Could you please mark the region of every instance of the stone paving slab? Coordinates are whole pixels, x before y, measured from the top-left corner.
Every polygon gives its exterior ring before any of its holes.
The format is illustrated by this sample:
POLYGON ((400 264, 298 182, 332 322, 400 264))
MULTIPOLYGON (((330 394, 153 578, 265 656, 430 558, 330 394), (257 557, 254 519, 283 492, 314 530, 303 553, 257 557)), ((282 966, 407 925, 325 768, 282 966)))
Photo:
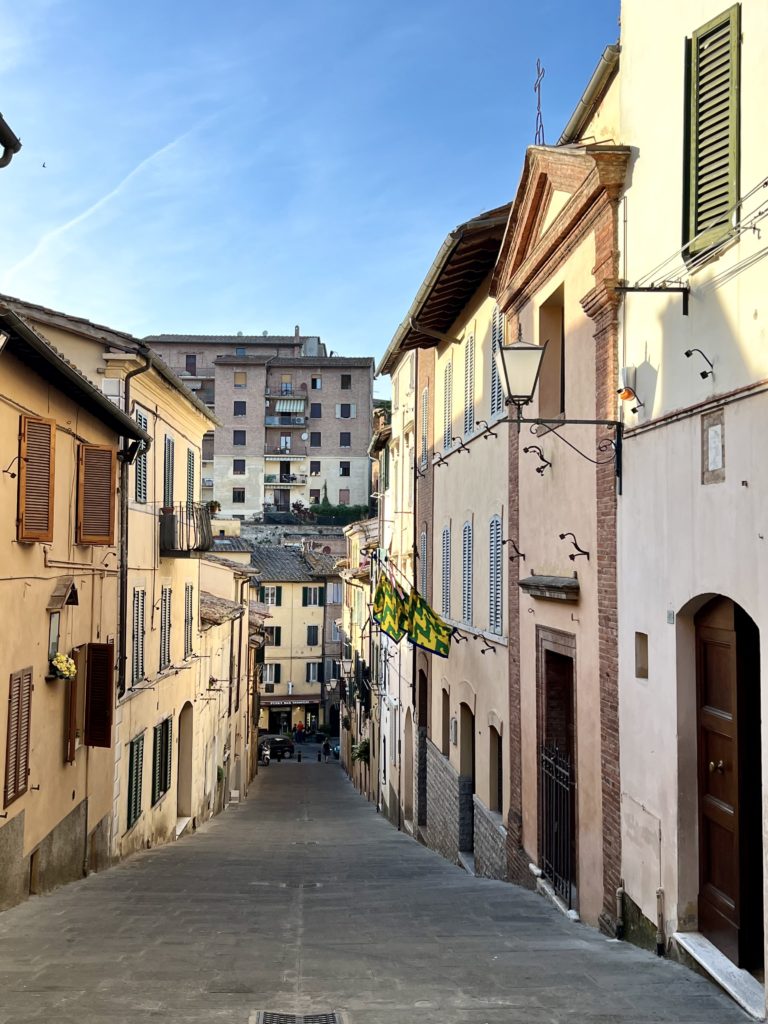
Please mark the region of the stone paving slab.
POLYGON ((471 877, 394 829, 351 788, 338 764, 319 764, 312 756, 299 763, 287 761, 262 770, 247 800, 172 845, 141 853, 111 871, 93 876, 0 914, 0 1024, 253 1024, 259 1009, 297 1013, 342 1011, 344 1024, 645 1024, 742 1024, 750 1019, 709 981, 675 964, 566 920, 539 895, 503 883, 471 877))

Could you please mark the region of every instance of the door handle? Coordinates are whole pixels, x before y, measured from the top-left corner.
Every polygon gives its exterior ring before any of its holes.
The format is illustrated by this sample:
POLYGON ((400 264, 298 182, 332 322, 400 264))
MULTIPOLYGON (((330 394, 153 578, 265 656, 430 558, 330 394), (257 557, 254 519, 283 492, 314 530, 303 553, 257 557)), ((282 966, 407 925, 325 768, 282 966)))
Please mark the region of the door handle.
POLYGON ((722 759, 716 762, 712 761, 709 762, 709 772, 712 773, 716 772, 724 774, 725 770, 725 764, 722 759))

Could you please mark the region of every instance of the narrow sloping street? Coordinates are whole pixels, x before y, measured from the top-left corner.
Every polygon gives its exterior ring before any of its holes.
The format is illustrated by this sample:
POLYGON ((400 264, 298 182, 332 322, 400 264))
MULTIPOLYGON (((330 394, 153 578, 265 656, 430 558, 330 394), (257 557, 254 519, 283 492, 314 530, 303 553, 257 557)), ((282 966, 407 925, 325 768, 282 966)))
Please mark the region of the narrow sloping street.
POLYGON ((285 762, 261 771, 247 803, 234 807, 179 843, 140 854, 114 869, 29 901, 0 916, 0 1023, 99 1024, 152 1021, 248 1023, 262 1010, 301 1014, 340 1011, 348 1024, 484 1024, 556 1022, 737 1022, 749 1019, 708 981, 677 965, 567 921, 539 896, 503 883, 473 878, 396 831, 353 791, 337 762, 320 766, 309 749, 302 764, 285 762))

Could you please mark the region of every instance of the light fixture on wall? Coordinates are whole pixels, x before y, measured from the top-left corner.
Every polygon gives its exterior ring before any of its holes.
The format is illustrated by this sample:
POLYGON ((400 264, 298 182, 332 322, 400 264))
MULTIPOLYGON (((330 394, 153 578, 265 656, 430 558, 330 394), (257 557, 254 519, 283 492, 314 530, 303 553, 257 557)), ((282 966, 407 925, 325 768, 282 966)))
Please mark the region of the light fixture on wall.
POLYGON ((636 367, 621 367, 619 374, 619 385, 617 393, 621 401, 634 401, 635 405, 630 408, 633 413, 637 413, 639 409, 644 407, 644 403, 639 398, 636 391, 636 367))
POLYGON ((714 373, 714 364, 700 348, 693 348, 685 351, 684 355, 687 358, 691 358, 694 352, 699 354, 709 366, 709 370, 703 370, 698 373, 700 377, 705 380, 709 377, 713 377, 714 373))
POLYGON ((622 439, 623 423, 618 420, 574 419, 558 418, 529 418, 523 416, 523 409, 533 401, 548 343, 541 345, 525 343, 522 338, 522 326, 518 322, 518 339, 511 345, 499 344, 494 355, 499 376, 505 395, 505 405, 515 407, 518 434, 523 423, 531 424, 531 432, 537 435, 536 426, 545 427, 582 457, 596 465, 613 461, 621 492, 622 456, 622 439), (598 443, 598 451, 612 450, 611 459, 596 459, 583 452, 558 432, 567 425, 580 425, 601 426, 613 428, 614 438, 602 438, 598 443))

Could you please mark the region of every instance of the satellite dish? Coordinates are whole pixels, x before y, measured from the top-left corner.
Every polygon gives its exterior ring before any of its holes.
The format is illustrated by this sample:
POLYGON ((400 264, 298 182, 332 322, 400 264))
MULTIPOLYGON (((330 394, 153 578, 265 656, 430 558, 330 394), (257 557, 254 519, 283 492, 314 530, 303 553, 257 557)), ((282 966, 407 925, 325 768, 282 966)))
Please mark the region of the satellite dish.
POLYGON ((307 432, 303 432, 301 435, 301 439, 304 441, 306 441, 307 440, 309 435, 308 434, 307 432))

